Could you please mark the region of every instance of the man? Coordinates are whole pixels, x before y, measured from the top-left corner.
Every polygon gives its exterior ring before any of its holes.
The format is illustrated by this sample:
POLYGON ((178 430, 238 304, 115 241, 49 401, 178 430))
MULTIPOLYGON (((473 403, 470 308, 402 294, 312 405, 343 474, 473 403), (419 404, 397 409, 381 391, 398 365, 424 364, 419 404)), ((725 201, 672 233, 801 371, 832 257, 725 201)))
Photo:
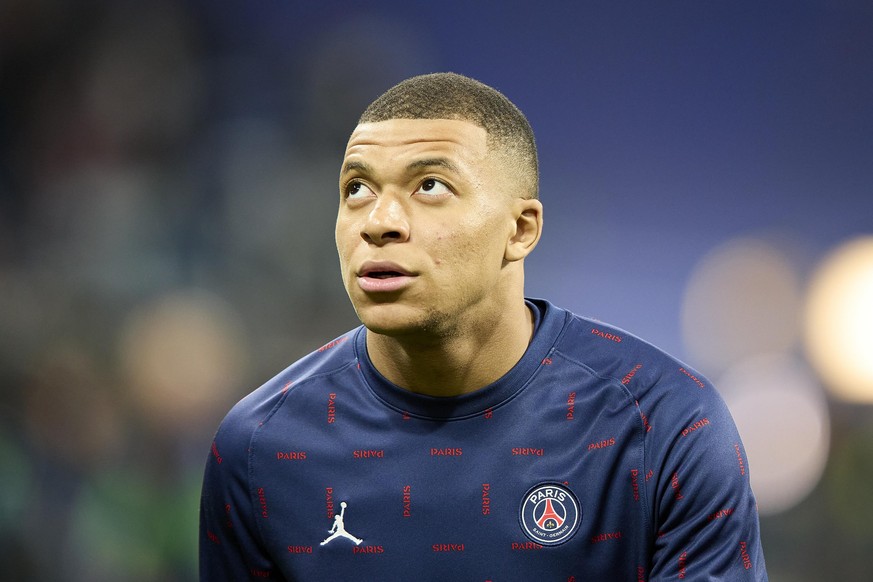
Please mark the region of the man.
POLYGON ((348 143, 341 170, 336 239, 345 287, 364 325, 321 347, 242 400, 220 426, 207 466, 201 508, 201 577, 205 580, 587 580, 766 580, 755 502, 750 489, 746 455, 728 411, 711 385, 698 373, 624 331, 571 314, 544 301, 524 299, 524 260, 539 240, 543 225, 534 137, 525 116, 499 92, 471 79, 451 73, 410 78, 386 92, 364 112, 348 143), (327 536, 348 527, 355 535, 327 536))

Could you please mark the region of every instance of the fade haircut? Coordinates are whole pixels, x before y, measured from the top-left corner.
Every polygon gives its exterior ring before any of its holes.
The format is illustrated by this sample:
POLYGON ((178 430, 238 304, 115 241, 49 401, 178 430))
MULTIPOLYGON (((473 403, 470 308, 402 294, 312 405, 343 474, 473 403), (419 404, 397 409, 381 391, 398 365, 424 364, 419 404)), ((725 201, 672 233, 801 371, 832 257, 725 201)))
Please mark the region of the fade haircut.
POLYGON ((514 167, 520 170, 524 181, 523 190, 526 198, 538 198, 538 164, 535 140, 531 126, 522 112, 499 91, 474 79, 454 73, 434 73, 409 78, 392 87, 368 106, 359 119, 358 124, 396 119, 447 119, 467 121, 486 129, 488 148, 504 154, 514 167))

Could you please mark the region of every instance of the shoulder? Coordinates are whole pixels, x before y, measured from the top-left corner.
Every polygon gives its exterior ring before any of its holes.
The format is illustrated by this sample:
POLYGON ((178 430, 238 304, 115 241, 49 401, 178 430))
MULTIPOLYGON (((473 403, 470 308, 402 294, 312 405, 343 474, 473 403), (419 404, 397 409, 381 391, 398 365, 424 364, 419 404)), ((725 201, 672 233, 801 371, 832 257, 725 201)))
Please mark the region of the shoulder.
POLYGON ((628 402, 635 405, 641 424, 647 468, 646 480, 664 495, 678 495, 677 477, 688 486, 706 490, 713 487, 748 489, 748 478, 745 468, 745 451, 730 411, 714 385, 704 375, 687 364, 623 329, 595 320, 574 315, 568 322, 558 347, 565 357, 587 368, 606 384, 623 390, 628 402))
POLYGON ((669 425, 669 434, 678 433, 700 421, 704 425, 727 423, 731 431, 735 430, 724 402, 712 383, 702 373, 670 354, 628 331, 604 322, 566 312, 567 317, 563 332, 555 347, 561 356, 586 368, 588 372, 614 386, 621 387, 640 409, 647 431, 651 430, 656 418, 662 429, 669 425))
POLYGON ((636 397, 641 396, 652 387, 659 384, 704 388, 709 384, 702 374, 668 353, 628 331, 605 322, 566 312, 567 316, 564 332, 556 347, 564 356, 588 368, 595 374, 606 379, 613 379, 624 386, 636 397))
POLYGON ((355 335, 363 328, 357 328, 329 342, 295 362, 236 403, 224 418, 219 427, 216 436, 216 441, 237 450, 245 450, 254 432, 268 420, 283 403, 290 392, 297 392, 325 377, 350 366, 358 359, 355 350, 355 335))

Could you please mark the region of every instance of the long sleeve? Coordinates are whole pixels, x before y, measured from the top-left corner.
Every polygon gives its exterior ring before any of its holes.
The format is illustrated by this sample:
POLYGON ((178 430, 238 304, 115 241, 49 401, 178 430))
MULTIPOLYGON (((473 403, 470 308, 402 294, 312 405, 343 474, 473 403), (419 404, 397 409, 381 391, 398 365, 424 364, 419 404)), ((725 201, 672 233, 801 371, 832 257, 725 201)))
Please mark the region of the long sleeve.
POLYGON ((651 439, 653 449, 651 459, 656 466, 649 491, 652 495, 657 529, 649 581, 668 580, 744 580, 767 581, 767 576, 761 544, 757 508, 750 484, 747 458, 733 419, 718 394, 699 377, 691 376, 705 386, 693 385, 684 393, 689 396, 678 401, 674 390, 655 407, 669 407, 669 414, 661 415, 659 440, 651 439))
POLYGON ((205 471, 200 505, 200 538, 199 543, 200 579, 205 582, 236 581, 267 578, 282 579, 264 550, 260 538, 257 521, 266 517, 267 508, 256 505, 259 492, 250 490, 248 476, 248 439, 241 429, 226 419, 213 443, 205 471))

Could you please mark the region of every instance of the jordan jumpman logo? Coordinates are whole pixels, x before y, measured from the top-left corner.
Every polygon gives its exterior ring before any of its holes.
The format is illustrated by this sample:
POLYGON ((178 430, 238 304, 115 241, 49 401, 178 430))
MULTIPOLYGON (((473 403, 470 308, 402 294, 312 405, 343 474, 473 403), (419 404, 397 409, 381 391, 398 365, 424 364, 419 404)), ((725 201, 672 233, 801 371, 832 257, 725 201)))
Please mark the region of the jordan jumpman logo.
POLYGON ((344 501, 340 503, 341 508, 341 512, 335 515, 333 524, 329 532, 331 535, 320 543, 321 547, 339 537, 344 537, 349 539, 359 546, 364 540, 355 537, 347 532, 344 525, 344 512, 348 504, 344 501))

